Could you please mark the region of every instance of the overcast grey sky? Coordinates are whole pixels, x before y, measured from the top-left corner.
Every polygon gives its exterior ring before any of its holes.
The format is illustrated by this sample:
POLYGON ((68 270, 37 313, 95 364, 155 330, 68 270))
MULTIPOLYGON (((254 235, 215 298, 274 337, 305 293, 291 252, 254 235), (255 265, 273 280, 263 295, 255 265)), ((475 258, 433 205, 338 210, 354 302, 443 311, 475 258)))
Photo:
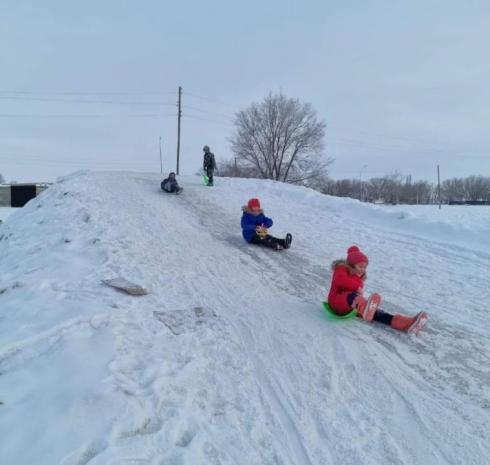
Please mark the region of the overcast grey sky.
POLYGON ((358 177, 363 166, 363 177, 377 176, 397 171, 434 181, 438 162, 444 178, 474 174, 490 175, 490 1, 414 0, 351 1, 221 0, 194 1, 54 0, 0 0, 0 171, 8 181, 49 180, 80 168, 159 171, 158 138, 163 137, 165 171, 175 168, 177 86, 184 87, 181 173, 193 174, 201 164, 203 144, 210 145, 218 161, 232 157, 228 141, 233 113, 255 100, 260 100, 272 89, 311 103, 327 123, 327 155, 336 159, 330 170, 332 177, 358 177))

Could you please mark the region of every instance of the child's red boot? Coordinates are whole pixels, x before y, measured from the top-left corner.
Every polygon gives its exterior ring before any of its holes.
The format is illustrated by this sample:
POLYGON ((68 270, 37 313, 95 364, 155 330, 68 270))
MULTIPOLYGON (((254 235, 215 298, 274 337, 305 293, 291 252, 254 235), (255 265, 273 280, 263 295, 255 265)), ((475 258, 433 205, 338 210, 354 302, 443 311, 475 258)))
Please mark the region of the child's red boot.
POLYGON ((398 330, 406 332, 410 334, 417 334, 424 327, 427 322, 428 318, 426 312, 419 312, 418 314, 412 317, 407 316, 399 314, 394 315, 391 323, 391 327, 398 330))

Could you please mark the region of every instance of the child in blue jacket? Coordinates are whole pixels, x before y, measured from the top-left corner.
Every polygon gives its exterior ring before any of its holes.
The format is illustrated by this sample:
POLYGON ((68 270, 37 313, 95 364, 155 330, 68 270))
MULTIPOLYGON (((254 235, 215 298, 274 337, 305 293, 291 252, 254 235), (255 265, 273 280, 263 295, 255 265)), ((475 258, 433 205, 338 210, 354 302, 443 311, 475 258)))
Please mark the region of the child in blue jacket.
POLYGON ((292 239, 292 235, 288 233, 284 239, 276 238, 268 234, 267 230, 271 227, 273 223, 272 219, 265 216, 261 207, 259 199, 255 198, 251 198, 246 206, 242 207, 243 213, 241 221, 242 233, 245 240, 249 243, 266 246, 275 250, 288 249, 291 245, 292 239))

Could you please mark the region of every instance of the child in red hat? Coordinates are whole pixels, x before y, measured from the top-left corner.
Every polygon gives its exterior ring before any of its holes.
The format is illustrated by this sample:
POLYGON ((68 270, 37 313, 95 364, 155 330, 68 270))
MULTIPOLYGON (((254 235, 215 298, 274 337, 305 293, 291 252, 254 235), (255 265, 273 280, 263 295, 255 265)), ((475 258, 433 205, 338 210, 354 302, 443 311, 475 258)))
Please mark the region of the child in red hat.
POLYGON ((242 234, 245 240, 250 243, 265 246, 276 250, 287 249, 291 246, 292 239, 292 235, 288 233, 284 239, 276 238, 268 234, 268 229, 272 226, 273 222, 272 219, 265 216, 261 207, 259 199, 253 198, 248 201, 246 206, 242 207, 243 214, 241 220, 242 234))
POLYGON ((346 259, 337 260, 332 263, 332 269, 333 273, 331 287, 328 296, 328 303, 333 312, 339 315, 345 315, 353 310, 357 310, 357 315, 368 321, 374 320, 391 326, 392 328, 410 333, 418 333, 428 320, 425 312, 421 312, 413 317, 398 314, 392 315, 378 308, 381 298, 378 294, 374 294, 366 300, 363 295, 364 282, 366 278, 366 271, 368 264, 368 257, 356 246, 350 246, 347 251, 346 259))

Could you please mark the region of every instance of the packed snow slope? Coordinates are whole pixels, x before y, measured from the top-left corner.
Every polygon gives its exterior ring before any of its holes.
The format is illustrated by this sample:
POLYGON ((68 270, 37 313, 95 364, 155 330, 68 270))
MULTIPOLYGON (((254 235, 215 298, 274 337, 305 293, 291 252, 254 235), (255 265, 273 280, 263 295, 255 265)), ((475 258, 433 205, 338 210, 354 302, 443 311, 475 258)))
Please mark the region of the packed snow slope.
POLYGON ((490 419, 489 230, 445 220, 442 212, 437 220, 321 195, 308 189, 264 181, 217 178, 215 188, 206 188, 197 176, 179 179, 186 190, 179 197, 159 191, 160 177, 152 174, 80 172, 59 181, 0 226, 0 458, 5 465, 270 465, 488 464, 490 455, 490 419), (346 248, 355 242, 370 256, 367 290, 381 292, 386 310, 426 311, 431 315, 427 330, 415 338, 375 323, 329 321, 320 306, 330 283, 330 261, 344 256, 346 248), (281 236, 290 231, 294 237, 292 249, 278 253, 244 243, 240 229, 241 206, 254 195, 260 197, 266 212, 276 221, 270 233, 281 236), (129 296, 104 285, 100 281, 120 276, 150 290, 147 296, 129 296))

